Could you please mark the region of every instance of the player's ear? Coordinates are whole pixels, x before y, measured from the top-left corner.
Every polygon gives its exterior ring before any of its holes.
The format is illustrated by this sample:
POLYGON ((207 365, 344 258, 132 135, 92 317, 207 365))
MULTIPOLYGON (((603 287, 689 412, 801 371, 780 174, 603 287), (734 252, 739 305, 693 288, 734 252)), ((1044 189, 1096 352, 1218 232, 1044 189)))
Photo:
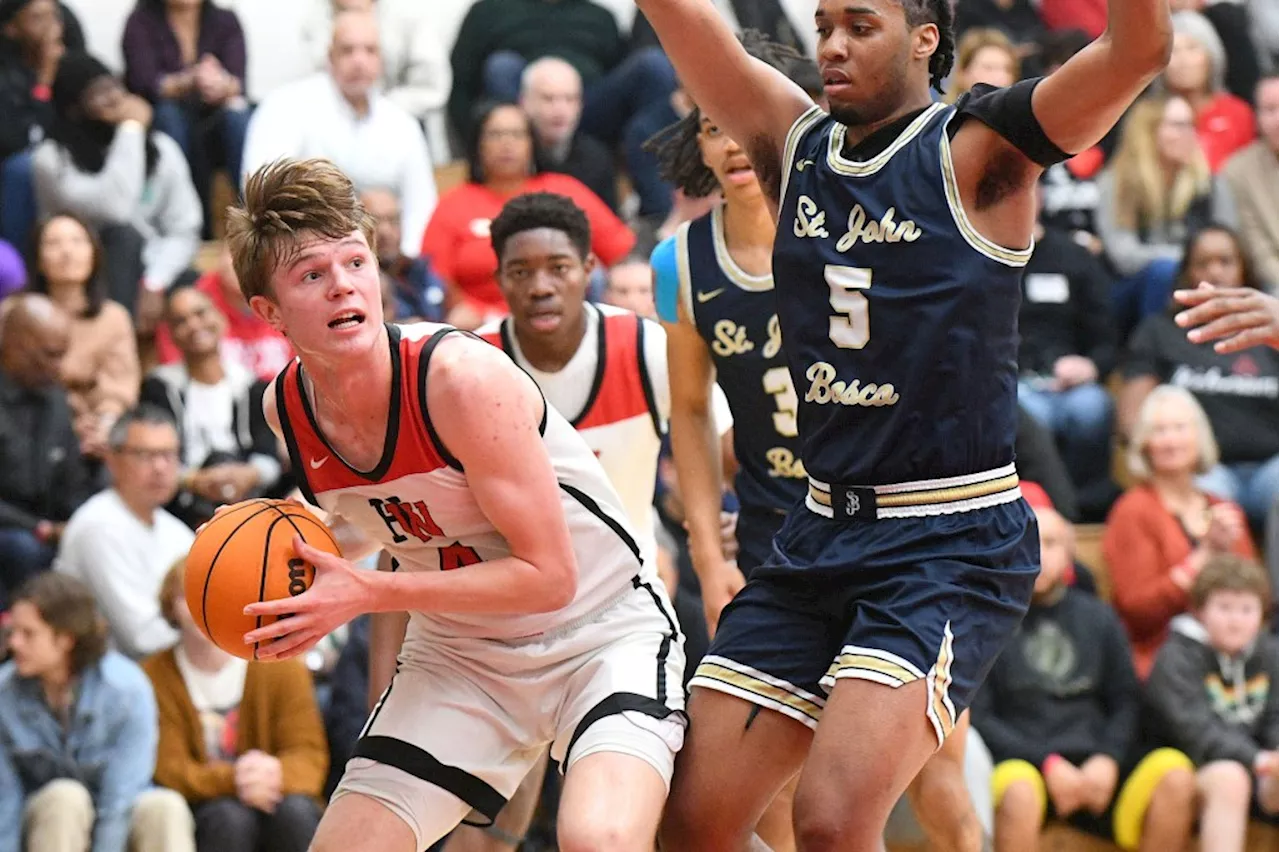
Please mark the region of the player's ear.
POLYGON ((915 58, 927 61, 933 54, 939 46, 940 36, 936 23, 928 22, 913 28, 913 51, 915 58))
POLYGON ((249 304, 255 315, 278 332, 284 333, 284 327, 279 308, 275 302, 265 296, 255 295, 249 300, 249 304))

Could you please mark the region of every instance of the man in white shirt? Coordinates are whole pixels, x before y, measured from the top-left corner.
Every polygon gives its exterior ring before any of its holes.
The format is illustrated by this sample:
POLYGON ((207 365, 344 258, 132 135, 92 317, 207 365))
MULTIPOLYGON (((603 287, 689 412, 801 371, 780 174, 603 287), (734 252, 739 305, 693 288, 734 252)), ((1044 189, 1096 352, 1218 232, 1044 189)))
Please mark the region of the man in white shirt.
POLYGON ((359 189, 383 188, 396 193, 402 205, 402 251, 410 258, 419 256, 422 237, 436 202, 434 175, 425 138, 416 120, 379 91, 377 85, 383 71, 377 20, 370 12, 343 12, 335 16, 328 71, 279 88, 262 101, 250 122, 244 151, 242 180, 266 163, 282 157, 330 159, 350 177, 359 189))
POLYGON ((161 508, 175 495, 179 468, 179 436, 171 416, 146 404, 121 416, 110 431, 108 466, 114 485, 89 499, 71 516, 62 537, 55 570, 77 577, 90 587, 108 624, 114 643, 121 652, 138 660, 175 644, 178 634, 161 613, 158 600, 159 586, 172 564, 186 555, 195 536, 188 527, 161 508))

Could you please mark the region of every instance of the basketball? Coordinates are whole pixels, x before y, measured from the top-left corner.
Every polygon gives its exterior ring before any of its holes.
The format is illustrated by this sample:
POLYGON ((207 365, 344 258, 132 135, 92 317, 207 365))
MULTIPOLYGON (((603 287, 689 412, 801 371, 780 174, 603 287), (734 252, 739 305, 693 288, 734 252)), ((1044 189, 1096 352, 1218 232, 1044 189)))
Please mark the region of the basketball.
POLYGON ((244 635, 277 619, 271 616, 247 616, 243 611, 248 604, 300 595, 309 588, 314 578, 314 567, 296 555, 292 540, 299 535, 309 545, 340 556, 340 549, 328 527, 302 505, 284 500, 251 499, 222 510, 198 532, 187 558, 184 585, 185 596, 193 621, 216 646, 235 656, 251 660, 257 658, 257 646, 244 643, 244 635))

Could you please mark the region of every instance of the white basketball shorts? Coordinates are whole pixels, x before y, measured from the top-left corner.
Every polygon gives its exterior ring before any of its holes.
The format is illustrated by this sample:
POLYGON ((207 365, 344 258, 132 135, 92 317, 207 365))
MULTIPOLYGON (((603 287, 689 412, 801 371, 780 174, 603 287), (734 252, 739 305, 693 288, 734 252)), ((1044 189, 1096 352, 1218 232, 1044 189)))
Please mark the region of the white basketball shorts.
POLYGON ((649 763, 668 785, 684 735, 683 640, 662 584, 637 578, 618 598, 585 620, 556 631, 517 641, 437 637, 407 643, 394 679, 374 709, 333 798, 356 792, 374 799, 402 818, 413 829, 418 849, 427 848, 463 821, 481 826, 491 824, 546 747, 567 773, 582 757, 601 752, 628 754, 649 763))

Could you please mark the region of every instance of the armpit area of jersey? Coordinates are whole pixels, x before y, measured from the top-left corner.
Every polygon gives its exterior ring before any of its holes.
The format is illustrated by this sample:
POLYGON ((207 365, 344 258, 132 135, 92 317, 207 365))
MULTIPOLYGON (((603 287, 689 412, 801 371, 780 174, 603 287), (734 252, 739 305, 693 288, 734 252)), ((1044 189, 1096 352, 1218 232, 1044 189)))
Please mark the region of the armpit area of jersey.
MULTIPOLYGON (((1035 88, 1044 78, 1038 77, 1020 81, 1006 88, 999 88, 986 84, 978 83, 957 101, 956 107, 961 116, 973 117, 990 127, 1032 161, 1045 168, 1069 159, 1074 156, 1063 151, 1047 137, 1032 108, 1032 94, 1035 88)), ((961 122, 955 122, 951 127, 958 128, 961 122)))

